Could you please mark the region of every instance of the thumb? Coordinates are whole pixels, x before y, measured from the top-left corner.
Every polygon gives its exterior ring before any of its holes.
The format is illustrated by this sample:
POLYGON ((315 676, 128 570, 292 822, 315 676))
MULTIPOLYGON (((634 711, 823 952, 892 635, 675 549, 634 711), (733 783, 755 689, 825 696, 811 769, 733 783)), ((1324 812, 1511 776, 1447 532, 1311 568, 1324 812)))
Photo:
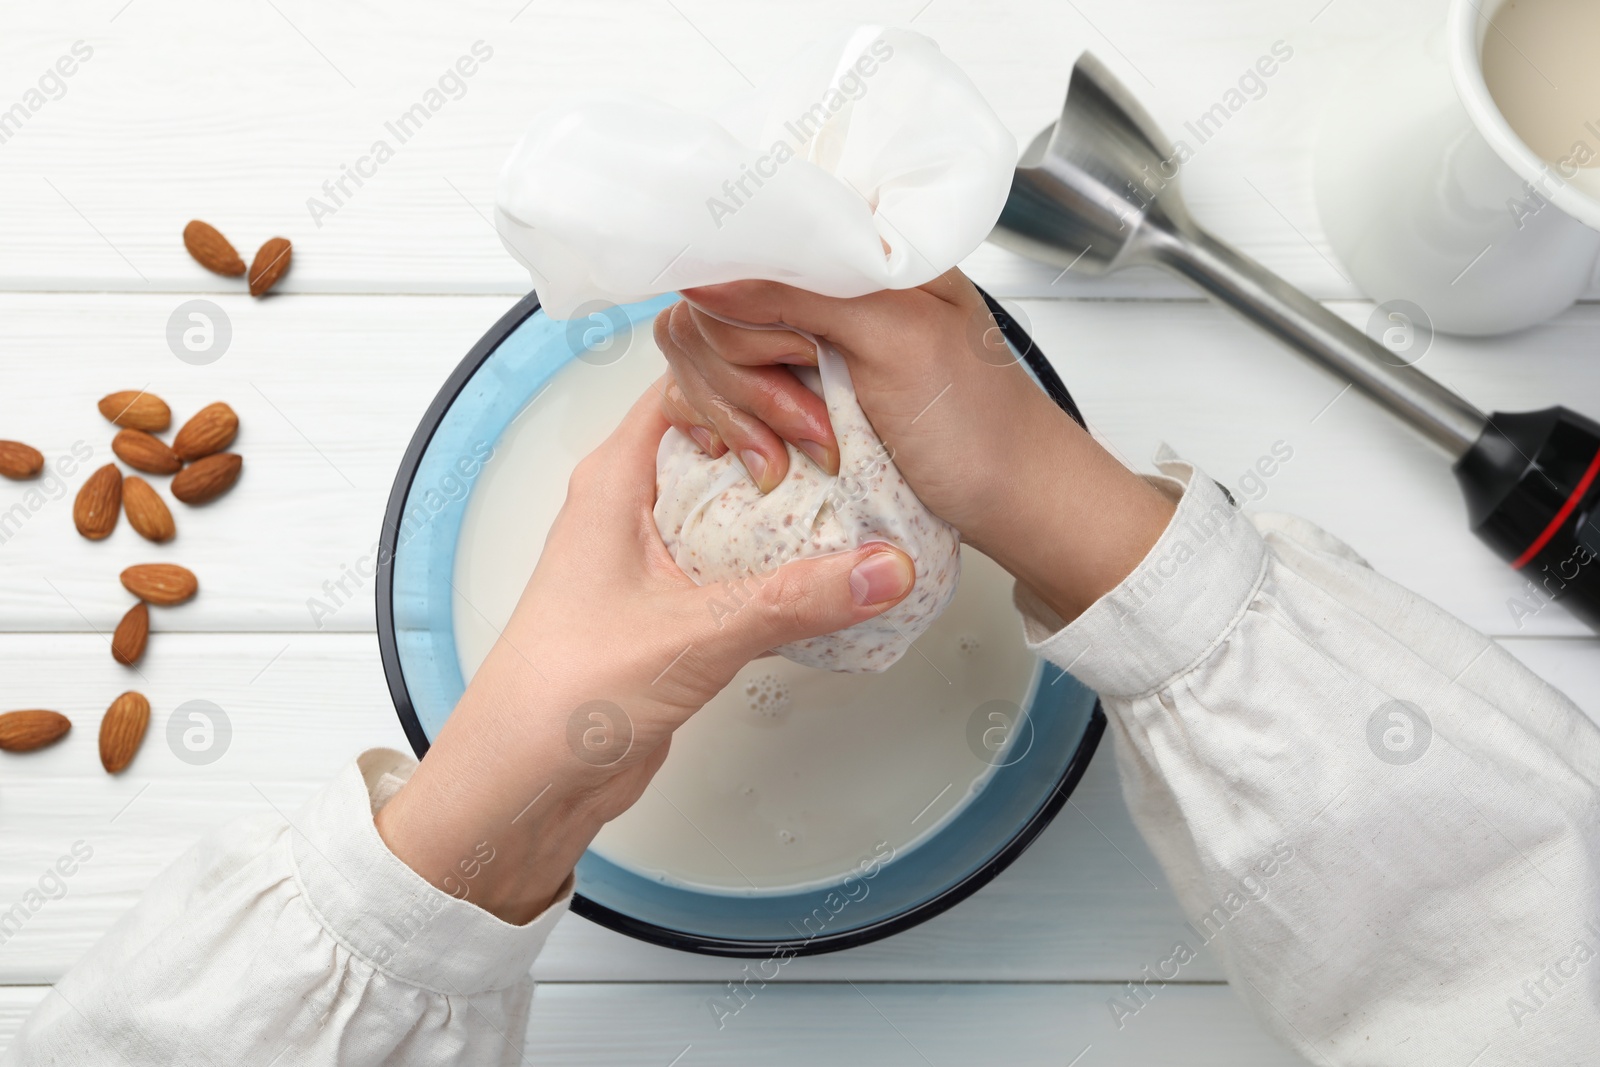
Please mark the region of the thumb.
POLYGON ((744 661, 779 645, 835 632, 875 617, 894 607, 909 594, 915 582, 915 564, 903 551, 884 542, 873 542, 854 550, 791 561, 764 575, 754 575, 744 582, 751 596, 715 620, 724 642, 744 661))
POLYGON ((885 323, 902 322, 907 290, 885 290, 853 298, 828 297, 776 281, 744 280, 681 290, 681 294, 700 310, 741 323, 788 326, 825 339, 840 347, 859 352, 885 332, 885 323))

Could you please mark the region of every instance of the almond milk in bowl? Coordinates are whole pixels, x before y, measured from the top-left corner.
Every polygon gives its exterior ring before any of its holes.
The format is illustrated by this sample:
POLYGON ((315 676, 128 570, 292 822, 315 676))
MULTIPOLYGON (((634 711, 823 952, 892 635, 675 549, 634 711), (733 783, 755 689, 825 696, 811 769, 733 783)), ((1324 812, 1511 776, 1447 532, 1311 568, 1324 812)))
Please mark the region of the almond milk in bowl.
MULTIPOLYGON (((681 950, 732 956, 796 955, 840 949, 887 936, 946 910, 988 882, 1026 848, 1065 802, 1095 748, 1104 722, 1092 691, 1026 652, 1005 573, 983 556, 964 548, 961 585, 950 608, 897 664, 881 674, 835 674, 772 657, 753 663, 678 733, 664 767, 638 804, 604 829, 578 866, 575 912, 612 929, 681 950)), ((377 622, 384 667, 403 724, 418 755, 424 753, 503 626, 531 574, 575 463, 603 439, 665 365, 650 336, 649 322, 672 296, 565 323, 548 319, 530 295, 502 319, 462 362, 425 415, 400 468, 382 531, 377 622)), ((996 308, 1008 340, 1053 397, 1075 414, 1065 390, 1019 326, 996 308)), ((582 748, 584 731, 626 728, 601 714, 577 725, 573 743, 582 748)))

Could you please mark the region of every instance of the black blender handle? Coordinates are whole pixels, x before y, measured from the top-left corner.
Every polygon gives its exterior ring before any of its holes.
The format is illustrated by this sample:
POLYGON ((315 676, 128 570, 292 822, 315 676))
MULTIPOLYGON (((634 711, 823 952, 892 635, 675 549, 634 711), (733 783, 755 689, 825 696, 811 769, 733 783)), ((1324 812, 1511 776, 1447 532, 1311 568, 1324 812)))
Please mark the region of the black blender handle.
POLYGON ((1522 598, 1507 605, 1518 623, 1552 601, 1558 601, 1589 626, 1600 632, 1600 424, 1562 406, 1535 412, 1491 415, 1481 436, 1453 467, 1467 500, 1471 529, 1529 582, 1522 598))

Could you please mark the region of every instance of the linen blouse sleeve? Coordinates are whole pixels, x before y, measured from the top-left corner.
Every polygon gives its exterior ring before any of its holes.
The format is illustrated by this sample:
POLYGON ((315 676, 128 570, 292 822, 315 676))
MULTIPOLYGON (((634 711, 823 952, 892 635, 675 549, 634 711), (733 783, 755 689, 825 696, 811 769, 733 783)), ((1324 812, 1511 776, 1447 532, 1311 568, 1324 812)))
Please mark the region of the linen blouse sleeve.
POLYGON ((238 820, 209 835, 156 878, 137 905, 54 987, 6 1051, 5 1064, 106 1063, 134 1067, 194 1063, 339 1065, 345 1067, 390 1063, 519 1063, 532 992, 530 966, 571 898, 570 878, 557 902, 531 922, 518 928, 429 884, 390 853, 375 829, 373 814, 409 776, 416 763, 396 752, 377 748, 362 755, 292 817, 274 813, 238 820))
POLYGON ((1342 543, 1308 523, 1288 516, 1245 516, 1206 478, 1163 448, 1154 482, 1179 501, 1171 524, 1137 570, 1068 626, 1024 586, 1016 591, 1030 646, 1098 691, 1109 720, 1126 801, 1188 915, 1169 957, 1110 1005, 1120 1024, 1142 1009, 1141 984, 1151 993, 1209 945, 1261 1023, 1315 1065, 1592 1063, 1600 1032, 1600 730, 1569 701, 1490 639, 1374 571, 1342 543))

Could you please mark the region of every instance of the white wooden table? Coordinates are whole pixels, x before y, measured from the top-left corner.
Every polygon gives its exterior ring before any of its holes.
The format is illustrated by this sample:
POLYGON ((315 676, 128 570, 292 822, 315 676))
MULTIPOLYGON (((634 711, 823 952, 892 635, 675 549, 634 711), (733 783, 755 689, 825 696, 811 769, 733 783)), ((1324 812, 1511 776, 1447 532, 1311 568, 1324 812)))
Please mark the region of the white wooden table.
MULTIPOLYGON (((67 740, 44 753, 0 759, 0 911, 77 839, 93 844, 94 858, 0 950, 0 1043, 163 866, 210 825, 299 801, 364 746, 405 746, 378 667, 370 583, 319 627, 306 606, 372 546, 401 450, 439 382, 527 284, 487 224, 496 172, 527 115, 554 94, 604 82, 691 104, 737 90, 797 43, 842 20, 910 21, 963 64, 1021 140, 1053 118, 1074 55, 1095 48, 1171 129, 1208 107, 1277 39, 1295 56, 1185 169, 1189 199, 1199 218, 1351 319, 1368 314, 1321 238, 1310 186, 1318 112, 1370 48, 1397 35, 1422 39, 1439 17, 1439 0, 784 0, 497 0, 323 4, 312 0, 83 0, 8 6, 0 14, 0 107, 10 107, 79 39, 94 55, 0 145, 0 433, 61 455, 81 441, 106 463, 111 433, 93 403, 113 389, 150 387, 184 415, 217 398, 239 410, 247 474, 229 499, 205 511, 179 510, 179 540, 153 549, 123 524, 108 542, 90 545, 72 533, 70 495, 36 502, 0 545, 0 707, 57 707, 77 723, 67 740), (106 635, 128 602, 115 577, 125 564, 179 560, 200 574, 203 596, 163 613, 138 676, 111 662, 106 635), (494 56, 320 226, 306 206, 479 39, 494 56), (273 298, 256 303, 187 258, 178 235, 191 216, 216 223, 247 253, 275 233, 295 240, 294 268, 273 298), (156 711, 150 736, 131 770, 112 780, 97 766, 96 725, 110 698, 129 686, 146 691, 156 711), (232 348, 210 366, 181 363, 165 343, 168 315, 198 294, 217 302, 232 322, 232 348), (234 731, 225 757, 204 768, 180 762, 164 741, 167 715, 196 697, 224 707, 234 731)), ((1206 956, 1119 1030, 1106 1002, 1180 936, 1180 914, 1124 809, 1107 751, 1042 840, 988 889, 928 925, 864 949, 798 962, 720 1033, 705 1003, 738 965, 657 950, 568 918, 542 957, 530 1059, 543 1064, 923 1063, 1268 1065, 1298 1062, 1257 1030, 1206 956)), ((1350 542, 1374 564, 1490 633, 1593 713, 1600 711, 1600 644, 1558 607, 1516 625, 1506 605, 1522 584, 1470 536, 1446 464, 1362 399, 1320 375, 1174 283, 1150 275, 1079 281, 985 247, 967 267, 1030 324, 1105 442, 1139 466, 1163 439, 1230 485, 1278 440, 1294 448, 1261 505, 1304 514, 1350 542)), ((1437 343, 1428 366, 1486 409, 1567 405, 1600 412, 1600 306, 1586 305, 1512 340, 1437 343)), ((26 487, 0 481, 0 514, 25 499, 26 487)))

